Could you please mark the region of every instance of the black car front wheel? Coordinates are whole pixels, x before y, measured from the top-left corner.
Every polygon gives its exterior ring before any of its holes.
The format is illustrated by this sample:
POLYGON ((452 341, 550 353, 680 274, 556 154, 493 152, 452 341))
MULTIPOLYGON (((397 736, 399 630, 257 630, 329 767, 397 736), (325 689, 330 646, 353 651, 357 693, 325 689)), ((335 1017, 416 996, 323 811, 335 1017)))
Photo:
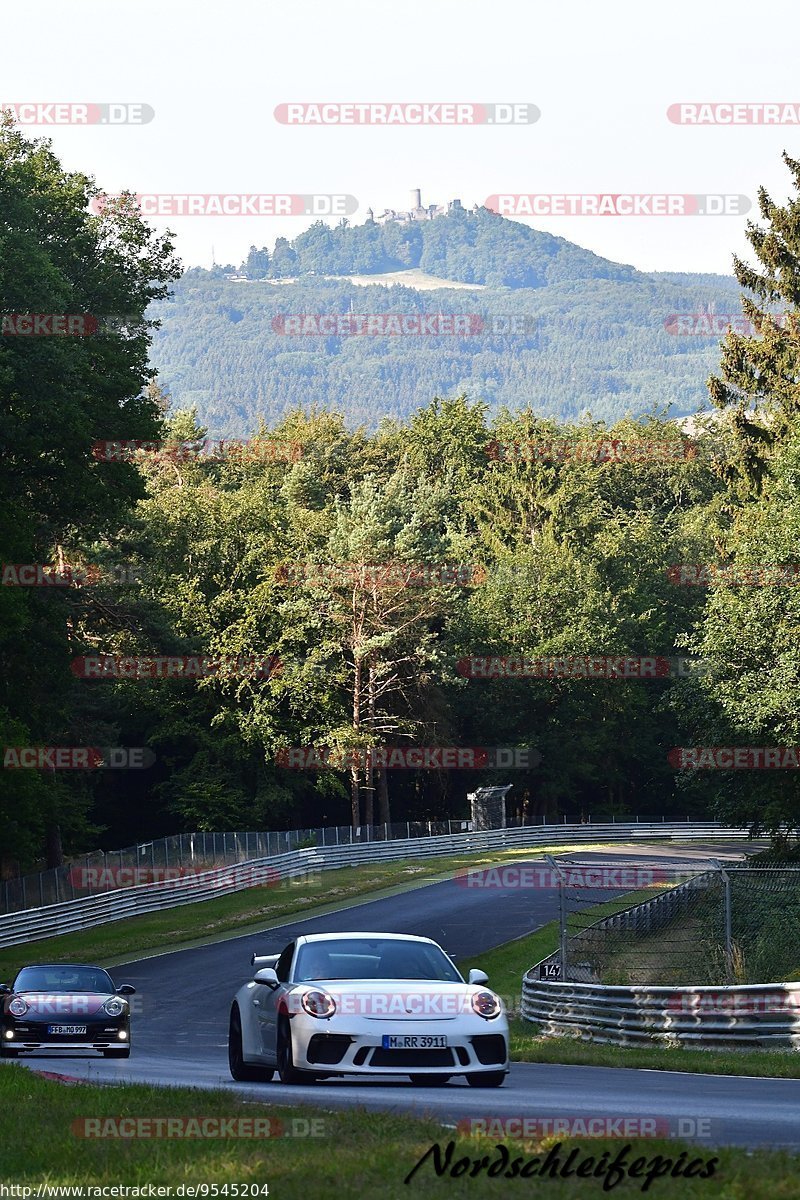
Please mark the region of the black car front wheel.
POLYGON ((313 1083, 317 1081, 319 1077, 317 1073, 296 1069, 293 1061, 291 1031, 288 1019, 284 1017, 279 1021, 277 1036, 277 1058, 278 1072, 282 1083, 287 1084, 313 1083))
POLYGON ((274 1075, 274 1069, 254 1065, 244 1062, 243 1051, 241 1020, 238 1006, 234 1005, 231 1010, 229 1026, 228 1047, 229 1067, 232 1078, 237 1081, 244 1082, 270 1082, 274 1075))
POLYGON ((19 1052, 17 1048, 0 1043, 0 1058, 16 1058, 19 1052))

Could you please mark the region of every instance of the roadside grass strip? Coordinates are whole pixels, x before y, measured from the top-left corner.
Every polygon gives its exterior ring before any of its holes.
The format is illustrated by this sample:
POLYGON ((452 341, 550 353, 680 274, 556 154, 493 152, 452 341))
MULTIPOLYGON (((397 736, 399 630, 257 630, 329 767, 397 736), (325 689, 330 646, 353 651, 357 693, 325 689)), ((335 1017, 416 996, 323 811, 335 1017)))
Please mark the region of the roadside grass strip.
POLYGON ((155 1088, 139 1085, 67 1086, 15 1065, 0 1066, 0 1182, 47 1196, 46 1187, 82 1187, 88 1200, 91 1187, 172 1187, 172 1196, 189 1195, 188 1186, 211 1185, 198 1196, 270 1196, 278 1200, 304 1200, 324 1196, 394 1200, 399 1196, 474 1197, 538 1194, 553 1198, 644 1195, 702 1200, 777 1200, 797 1196, 797 1160, 786 1152, 721 1149, 661 1139, 541 1139, 525 1141, 468 1135, 434 1121, 356 1110, 329 1112, 317 1107, 292 1108, 244 1100, 229 1092, 155 1088), (608 1168, 619 1154, 635 1175, 590 1174, 604 1166, 608 1168), (662 1173, 645 1189, 647 1174, 655 1169, 662 1173), (534 1176, 548 1160, 552 1174, 534 1176), (583 1179, 574 1173, 583 1163, 589 1173, 583 1179), (492 1178, 488 1172, 495 1164, 506 1166, 492 1178), (539 1159, 524 1177, 521 1172, 535 1157, 539 1159), (249 1129, 261 1130, 261 1136, 242 1136, 249 1129), (506 1176, 517 1159, 516 1177, 506 1176), (684 1175, 694 1163, 693 1177, 684 1175))

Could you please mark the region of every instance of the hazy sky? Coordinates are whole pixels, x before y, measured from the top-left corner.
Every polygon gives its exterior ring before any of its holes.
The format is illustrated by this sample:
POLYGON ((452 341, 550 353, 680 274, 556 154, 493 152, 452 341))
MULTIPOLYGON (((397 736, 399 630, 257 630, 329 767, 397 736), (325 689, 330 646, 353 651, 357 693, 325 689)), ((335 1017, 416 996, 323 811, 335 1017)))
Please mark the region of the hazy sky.
MULTIPOLYGON (((358 197, 357 223, 368 208, 407 207, 410 188, 420 187, 427 203, 459 197, 468 206, 496 193, 670 193, 754 195, 761 183, 783 200, 790 190, 781 149, 800 157, 800 126, 686 127, 667 120, 668 105, 694 101, 778 101, 800 105, 797 75, 798 9, 794 0, 777 0, 760 14, 743 0, 714 5, 659 5, 647 0, 545 4, 538 0, 403 0, 399 3, 369 0, 243 0, 225 5, 202 0, 38 0, 37 5, 4 5, 0 56, 0 101, 139 102, 155 109, 155 119, 140 126, 25 127, 30 135, 48 134, 66 166, 90 172, 109 193, 125 188, 141 193, 344 193, 358 197), (542 110, 537 123, 513 126, 299 127, 277 123, 275 106, 295 101, 379 101, 528 102, 542 110)), ((745 217, 566 217, 529 219, 530 224, 568 238, 605 256, 645 269, 729 272, 732 252, 746 253, 745 217)), ((210 265, 212 245, 218 262, 240 262, 251 243, 272 245, 277 235, 294 236, 309 224, 310 217, 196 216, 153 220, 174 230, 185 265, 210 265)))

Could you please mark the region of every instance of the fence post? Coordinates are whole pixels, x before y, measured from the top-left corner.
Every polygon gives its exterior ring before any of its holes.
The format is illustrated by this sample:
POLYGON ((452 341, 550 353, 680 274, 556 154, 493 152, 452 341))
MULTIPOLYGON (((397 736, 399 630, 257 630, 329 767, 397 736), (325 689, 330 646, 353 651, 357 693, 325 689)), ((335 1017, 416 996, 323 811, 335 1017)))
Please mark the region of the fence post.
POLYGON ((558 877, 559 905, 559 942, 560 976, 562 982, 567 982, 568 950, 566 902, 563 870, 551 855, 544 855, 545 860, 558 877))
POLYGON ((726 983, 730 984, 734 983, 733 974, 733 957, 731 883, 729 874, 718 860, 712 860, 712 865, 720 872, 724 885, 724 907, 725 941, 726 983))

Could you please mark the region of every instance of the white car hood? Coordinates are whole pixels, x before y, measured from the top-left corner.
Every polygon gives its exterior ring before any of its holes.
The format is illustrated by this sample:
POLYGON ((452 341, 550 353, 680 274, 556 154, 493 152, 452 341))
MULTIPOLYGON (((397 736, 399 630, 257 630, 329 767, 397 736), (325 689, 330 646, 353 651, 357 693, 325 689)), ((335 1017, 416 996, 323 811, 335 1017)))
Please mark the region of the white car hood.
POLYGON ((315 980, 296 985, 299 992, 314 990, 324 991, 336 1000, 337 1015, 356 1016, 366 1020, 385 1021, 431 1021, 454 1020, 472 1013, 471 995, 488 989, 458 982, 420 981, 371 981, 315 980))

